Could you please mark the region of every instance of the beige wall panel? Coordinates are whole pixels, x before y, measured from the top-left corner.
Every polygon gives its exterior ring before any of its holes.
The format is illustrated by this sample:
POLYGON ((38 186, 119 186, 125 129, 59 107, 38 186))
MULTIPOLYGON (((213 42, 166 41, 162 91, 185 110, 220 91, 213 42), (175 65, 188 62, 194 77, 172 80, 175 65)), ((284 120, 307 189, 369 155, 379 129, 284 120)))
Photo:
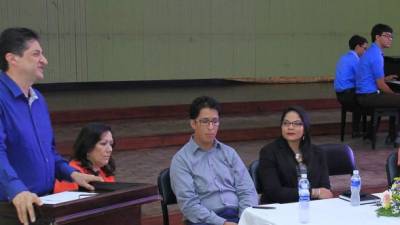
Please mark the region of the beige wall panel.
MULTIPOLYGON (((11 26, 24 26, 33 28, 41 34, 43 47, 50 63, 46 71, 44 82, 74 82, 142 80, 190 79, 246 77, 265 78, 276 76, 315 76, 332 75, 339 56, 347 51, 347 41, 352 34, 357 33, 369 38, 370 27, 379 22, 391 24, 397 34, 400 30, 399 15, 400 0, 336 0, 306 0, 302 1, 286 0, 89 0, 0 0, 0 29, 11 26)), ((392 48, 385 51, 385 55, 400 55, 400 39, 395 35, 392 48)))

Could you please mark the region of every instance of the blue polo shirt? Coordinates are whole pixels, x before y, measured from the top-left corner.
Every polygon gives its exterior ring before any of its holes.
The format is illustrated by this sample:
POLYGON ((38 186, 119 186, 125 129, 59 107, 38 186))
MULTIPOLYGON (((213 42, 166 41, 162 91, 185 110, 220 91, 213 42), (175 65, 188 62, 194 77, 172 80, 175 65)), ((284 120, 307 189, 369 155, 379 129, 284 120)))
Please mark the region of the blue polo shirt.
POLYGON ((376 43, 373 43, 363 55, 361 58, 356 70, 356 93, 361 94, 376 93, 378 90, 376 80, 384 77, 384 65, 383 52, 376 43))
POLYGON ((53 133, 47 106, 43 97, 37 90, 30 88, 30 98, 27 98, 17 84, 7 75, 3 72, 0 72, 0 200, 12 200, 19 193, 26 190, 40 195, 51 193, 53 189, 55 177, 67 180, 71 180, 70 175, 74 170, 55 150, 53 133))
POLYGON ((350 89, 355 87, 355 79, 356 67, 359 61, 359 57, 355 51, 352 50, 341 56, 339 60, 336 65, 336 70, 334 83, 334 87, 336 92, 341 92, 347 89, 350 89))

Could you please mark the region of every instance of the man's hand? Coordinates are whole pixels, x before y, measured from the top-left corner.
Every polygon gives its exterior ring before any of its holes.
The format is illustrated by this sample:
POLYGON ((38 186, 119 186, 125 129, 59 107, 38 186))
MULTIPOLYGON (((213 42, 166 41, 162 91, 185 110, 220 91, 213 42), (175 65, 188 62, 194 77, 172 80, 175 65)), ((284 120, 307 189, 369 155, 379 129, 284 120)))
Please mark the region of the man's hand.
POLYGON ((333 196, 332 192, 328 189, 324 188, 320 188, 319 187, 320 191, 319 199, 323 199, 332 198, 333 196))
POLYGON ((30 221, 32 223, 36 221, 34 209, 33 204, 35 204, 39 206, 43 204, 37 195, 28 191, 23 191, 18 194, 12 199, 12 203, 13 203, 17 211, 18 218, 21 223, 25 225, 29 225, 30 221), (29 218, 28 220, 28 216, 29 214, 29 218))
POLYGON ((237 225, 237 223, 225 221, 223 225, 237 225))
POLYGON ((100 177, 92 175, 82 173, 74 171, 71 175, 71 177, 73 180, 75 182, 80 186, 92 191, 95 189, 92 185, 88 184, 90 183, 88 182, 99 181, 103 182, 103 179, 100 177))
POLYGON ((384 77, 385 82, 386 81, 390 81, 398 79, 398 75, 392 74, 390 75, 388 75, 384 77))

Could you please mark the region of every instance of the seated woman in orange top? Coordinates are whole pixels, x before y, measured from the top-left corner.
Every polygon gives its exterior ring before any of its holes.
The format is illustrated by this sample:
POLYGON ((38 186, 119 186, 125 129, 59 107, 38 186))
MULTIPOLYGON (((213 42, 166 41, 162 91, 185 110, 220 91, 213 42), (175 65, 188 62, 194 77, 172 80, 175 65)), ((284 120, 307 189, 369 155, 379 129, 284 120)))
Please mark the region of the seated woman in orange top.
MULTIPOLYGON (((111 156, 112 151, 114 146, 114 142, 111 129, 109 126, 99 123, 90 123, 81 130, 73 146, 74 154, 69 164, 80 172, 83 173, 99 176, 106 182, 115 182, 114 172, 115 170, 115 163, 111 156)), ((54 193, 78 189, 78 184, 64 181, 61 182, 57 180, 54 189, 54 193)))

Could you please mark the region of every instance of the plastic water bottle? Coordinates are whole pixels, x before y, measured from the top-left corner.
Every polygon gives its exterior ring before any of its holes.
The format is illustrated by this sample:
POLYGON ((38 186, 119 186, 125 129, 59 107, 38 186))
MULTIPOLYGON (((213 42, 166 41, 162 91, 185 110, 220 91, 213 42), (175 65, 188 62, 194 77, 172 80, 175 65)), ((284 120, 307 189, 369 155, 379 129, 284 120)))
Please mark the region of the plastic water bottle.
POLYGON ((308 223, 309 221, 309 211, 310 193, 309 188, 310 186, 309 182, 307 178, 307 174, 301 174, 301 178, 298 183, 299 199, 299 221, 302 223, 308 223))
POLYGON ((350 202, 352 206, 359 206, 360 204, 360 197, 361 183, 361 179, 359 175, 359 171, 358 170, 354 170, 351 179, 351 197, 350 202))

